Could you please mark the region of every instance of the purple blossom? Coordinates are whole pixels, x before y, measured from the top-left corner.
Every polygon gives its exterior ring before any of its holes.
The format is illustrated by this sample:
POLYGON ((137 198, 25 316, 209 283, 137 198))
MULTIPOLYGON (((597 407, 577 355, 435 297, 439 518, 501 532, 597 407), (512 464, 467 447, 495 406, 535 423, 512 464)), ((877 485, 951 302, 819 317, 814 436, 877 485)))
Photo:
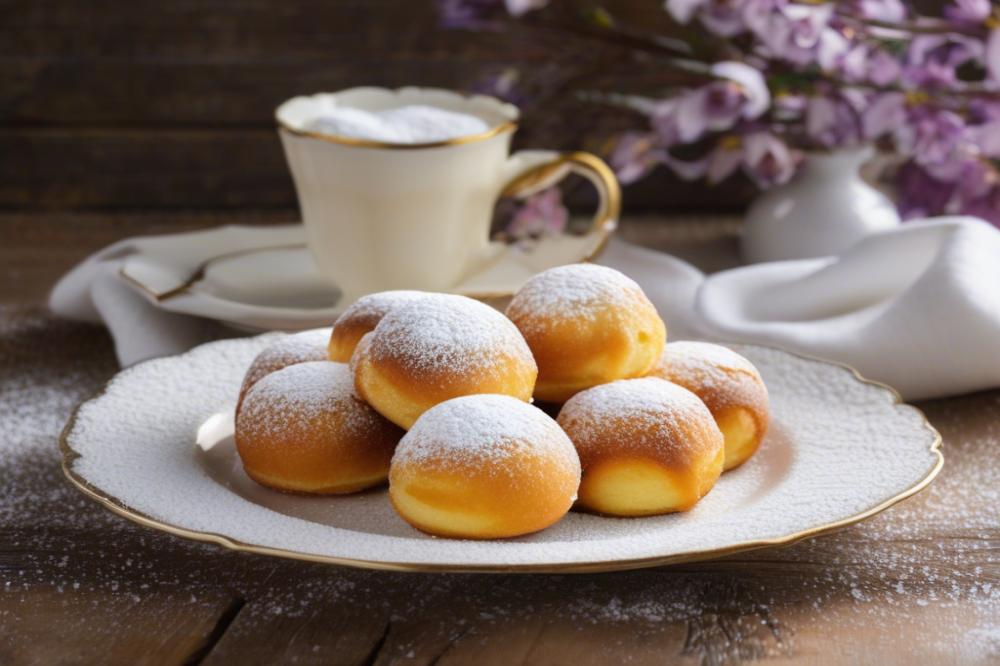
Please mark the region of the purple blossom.
POLYGON ((992 9, 990 0, 953 0, 952 4, 945 7, 944 12, 945 17, 954 22, 959 24, 970 25, 978 25, 984 23, 991 13, 992 9))
POLYGON ((984 46, 981 41, 961 35, 953 34, 916 35, 910 43, 904 71, 904 79, 910 84, 916 87, 951 87, 957 82, 956 69, 966 63, 972 61, 982 61, 984 54, 984 46))
POLYGON ((790 179, 795 170, 796 161, 794 156, 785 143, 767 131, 758 131, 745 136, 743 140, 745 153, 744 160, 744 171, 761 187, 768 187, 785 182, 790 179))
POLYGON ((896 182, 899 198, 898 206, 901 214, 905 219, 912 219, 925 217, 944 210, 950 201, 954 189, 952 185, 934 178, 916 164, 908 163, 899 168, 896 178, 896 182))
POLYGON ((706 166, 706 178, 710 184, 718 184, 726 179, 739 168, 743 162, 744 156, 742 143, 738 137, 724 137, 710 154, 706 166))
POLYGON ((886 86, 898 80, 902 72, 902 68, 899 62, 894 58, 883 50, 879 49, 873 49, 869 54, 867 65, 868 80, 877 85, 882 86, 886 86))
POLYGON ((491 29, 496 27, 495 20, 497 9, 501 6, 499 0, 437 0, 437 7, 440 24, 445 28, 468 29, 491 29))
POLYGON ((1000 84, 1000 28, 994 28, 989 34, 986 43, 984 57, 986 69, 990 78, 994 84, 1000 84))
POLYGON ((901 0, 860 0, 857 2, 859 15, 864 18, 887 23, 897 23, 903 21, 906 17, 906 8, 901 0))
MULTIPOLYGON (((712 51, 692 48, 662 62, 684 71, 710 74, 709 82, 631 107, 649 115, 651 130, 622 134, 609 161, 626 184, 642 177, 661 163, 684 179, 703 178, 715 185, 741 170, 763 188, 789 179, 798 164, 799 148, 837 147, 869 141, 897 154, 905 164, 895 172, 900 209, 908 216, 942 213, 976 213, 1000 224, 1000 8, 991 0, 949 0, 940 16, 924 17, 905 0, 857 0, 808 2, 797 0, 665 0, 665 8, 678 23, 700 25, 729 61, 714 63, 699 60, 696 53, 712 51), (678 159, 676 148, 685 144, 712 146, 697 159, 678 159)), ((438 0, 445 25, 486 28, 498 28, 500 14, 520 15, 546 5, 546 0, 438 0)), ((557 192, 543 195, 520 211, 511 228, 520 233, 545 233, 544 219, 561 219, 557 192)), ((503 71, 490 82, 490 92, 508 98, 522 94, 516 90, 517 72, 503 71)))
POLYGON ((858 142, 862 137, 862 121, 858 112, 845 97, 832 95, 812 97, 809 101, 806 116, 806 133, 821 146, 830 147, 849 145, 858 142))
POLYGON ((508 12, 514 16, 521 16, 531 11, 543 8, 548 5, 548 0, 505 0, 505 5, 508 12))
POLYGON ((506 232, 509 237, 516 239, 520 239, 561 234, 568 224, 569 214, 562 201, 561 190, 557 187, 551 187, 529 197, 520 207, 507 227, 506 232))
POLYGON ((766 187, 785 182, 793 175, 796 165, 796 157, 785 143, 769 132, 758 130, 744 136, 730 135, 722 137, 705 157, 697 160, 681 160, 668 155, 664 161, 677 175, 686 180, 692 180, 704 177, 713 185, 726 179, 739 168, 759 186, 766 187))
POLYGON ((664 100, 654 105, 650 115, 650 124, 657 136, 659 142, 663 147, 668 148, 681 141, 679 134, 678 122, 676 117, 678 104, 677 100, 664 100))
POLYGON ((987 221, 996 226, 1000 227, 1000 187, 995 186, 986 192, 982 196, 964 202, 958 212, 968 215, 979 217, 987 221))
POLYGON ((706 0, 666 0, 665 7, 668 12, 678 23, 685 24, 689 23, 698 11, 702 10, 707 3, 706 0))
POLYGON ((746 27, 743 14, 744 7, 756 0, 667 0, 665 4, 666 9, 676 21, 682 24, 688 24, 696 15, 704 27, 714 34, 726 37, 732 37, 746 31, 746 27))
POLYGON ((651 133, 637 132, 627 132, 618 137, 616 145, 609 158, 609 162, 617 177, 624 184, 629 184, 643 178, 663 157, 663 151, 657 146, 656 135, 651 133))
POLYGON ((958 177, 955 181, 956 185, 956 194, 959 201, 966 202, 980 199, 989 195, 990 191, 996 188, 1000 181, 1000 174, 986 162, 980 159, 971 158, 963 162, 958 177))
POLYGON ((978 125, 974 125, 967 128, 965 136, 966 140, 977 149, 982 156, 995 159, 1000 159, 1000 119, 993 119, 978 125))
POLYGON ((801 4, 771 0, 758 0, 747 5, 744 16, 747 25, 760 43, 763 51, 768 56, 802 66, 818 62, 821 67, 829 68, 847 48, 848 42, 829 25, 834 12, 832 3, 814 4, 801 4))
POLYGON ((899 92, 887 92, 875 95, 862 113, 862 123, 864 137, 871 140, 878 139, 885 135, 893 132, 906 121, 906 99, 904 94, 899 92))
POLYGON ((480 94, 490 95, 511 103, 518 104, 525 101, 525 96, 518 86, 522 74, 515 68, 506 68, 500 71, 486 76, 473 86, 473 91, 480 94))
POLYGON ((763 114, 770 106, 770 94, 762 74, 757 70, 744 64, 735 62, 721 62, 712 66, 711 71, 718 79, 699 88, 688 91, 671 103, 660 105, 652 115, 653 125, 665 146, 669 147, 677 142, 688 143, 698 140, 708 132, 716 132, 731 129, 739 120, 753 120, 763 114))
POLYGON ((909 109, 907 122, 898 127, 895 136, 896 144, 904 154, 912 155, 915 162, 923 167, 940 170, 938 175, 942 175, 952 159, 959 155, 961 144, 965 135, 965 126, 962 118, 953 112, 924 106, 909 109))

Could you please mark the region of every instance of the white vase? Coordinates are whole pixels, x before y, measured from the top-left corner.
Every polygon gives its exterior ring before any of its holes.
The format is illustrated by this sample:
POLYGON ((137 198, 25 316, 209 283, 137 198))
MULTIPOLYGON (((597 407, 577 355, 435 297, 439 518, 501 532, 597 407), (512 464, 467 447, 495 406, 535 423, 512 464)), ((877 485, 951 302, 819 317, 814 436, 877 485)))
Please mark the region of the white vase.
POLYGON ((875 151, 869 146, 861 146, 824 153, 809 153, 800 172, 788 183, 773 188, 762 194, 751 206, 745 218, 742 241, 743 259, 749 263, 808 258, 839 254, 869 234, 899 226, 900 219, 895 206, 889 198, 863 180, 859 168, 873 157, 875 151))

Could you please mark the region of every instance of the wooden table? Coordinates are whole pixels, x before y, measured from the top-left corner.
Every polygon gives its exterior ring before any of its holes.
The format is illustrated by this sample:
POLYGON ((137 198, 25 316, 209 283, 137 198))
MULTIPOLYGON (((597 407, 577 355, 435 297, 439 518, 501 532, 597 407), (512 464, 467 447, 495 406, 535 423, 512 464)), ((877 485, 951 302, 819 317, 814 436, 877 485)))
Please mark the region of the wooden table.
MULTIPOLYGON (((714 561, 607 575, 432 575, 360 571, 235 553, 140 528, 107 512, 72 489, 61 475, 56 441, 61 424, 76 402, 86 397, 117 370, 109 339, 101 328, 58 321, 40 307, 47 290, 62 271, 92 250, 125 235, 242 221, 274 222, 292 219, 289 213, 0 216, 0 568, 0 664, 138 663, 531 664, 727 664, 748 661, 818 663, 984 663, 1000 659, 1000 391, 920 404, 944 438, 945 469, 929 489, 864 523, 786 548, 757 551, 714 561)), ((710 218, 698 224, 626 223, 623 237, 696 257, 703 264, 724 263, 733 251, 733 222, 710 218)))

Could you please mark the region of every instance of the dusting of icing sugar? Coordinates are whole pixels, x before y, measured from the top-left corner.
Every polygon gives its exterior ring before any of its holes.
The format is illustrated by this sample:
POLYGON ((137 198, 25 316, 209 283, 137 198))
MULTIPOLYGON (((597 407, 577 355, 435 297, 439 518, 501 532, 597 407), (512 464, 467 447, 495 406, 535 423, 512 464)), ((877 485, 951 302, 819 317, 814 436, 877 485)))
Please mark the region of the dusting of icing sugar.
POLYGON ((434 142, 483 133, 489 129, 489 125, 477 116, 424 105, 409 105, 395 108, 377 111, 370 111, 345 106, 328 109, 323 115, 309 121, 306 125, 307 130, 336 136, 393 143, 417 144, 434 142))
POLYGON ((512 360, 534 367, 535 361, 528 346, 517 327, 501 313, 478 301, 462 296, 438 294, 433 297, 402 305, 386 314, 371 334, 367 349, 374 361, 391 360, 411 370, 430 372, 464 373, 474 371, 487 373, 500 371, 512 360))
POLYGON ((669 342, 664 351, 669 352, 671 365, 688 367, 693 371, 702 372, 706 374, 716 372, 720 369, 743 372, 759 379, 759 374, 757 370, 749 360, 727 347, 717 344, 700 341, 685 341, 669 342))
POLYGON ((680 341, 667 344, 659 361, 650 374, 679 384, 699 395, 713 411, 735 406, 747 407, 759 414, 765 414, 768 409, 768 395, 767 388, 758 371, 750 361, 729 348, 716 344, 697 341, 680 341))
POLYGON ((374 327, 389 311, 401 305, 410 303, 434 296, 434 293, 414 290, 390 290, 371 294, 361 297, 346 309, 340 316, 334 326, 334 333, 341 325, 359 323, 363 325, 374 327))
POLYGON ((574 318, 591 319, 605 311, 608 305, 629 308, 648 301, 638 284, 617 270, 595 264, 580 263, 555 267, 542 272, 528 280, 514 296, 507 308, 507 314, 521 326, 535 327, 543 325, 546 320, 560 320, 574 318))
POLYGON ((424 413, 402 439, 395 452, 393 463, 421 463, 447 466, 471 462, 482 462, 502 468, 503 461, 530 452, 559 459, 566 468, 579 472, 579 459, 571 441, 555 421, 539 409, 515 398, 503 395, 481 394, 456 398, 440 403, 424 413))
POLYGON ((263 377, 275 371, 291 365, 306 362, 327 360, 327 345, 331 332, 331 328, 320 328, 287 335, 280 338, 261 352, 253 361, 247 370, 241 389, 241 393, 246 391, 263 377))
POLYGON ((623 449, 640 449, 666 441, 695 439, 682 434, 692 432, 717 431, 714 420, 704 403, 694 394, 681 386, 656 377, 620 380, 588 389, 573 396, 562 408, 556 420, 572 436, 574 443, 579 447, 604 438, 609 429, 621 434, 616 443, 623 449))
MULTIPOLYGON (((0 590, 9 603, 0 616, 6 646, 28 655, 40 603, 73 620, 66 632, 87 631, 97 642, 121 640, 121 628, 112 620, 133 613, 152 622, 177 622, 174 600, 198 618, 218 613, 220 599, 243 598, 237 637, 273 621, 296 627, 343 607, 374 623, 388 617, 391 625, 378 660, 431 660, 447 650, 447 661, 499 647, 511 634, 549 625, 557 629, 539 645, 559 648, 567 637, 584 640, 593 627, 612 638, 588 644, 598 660, 621 661, 623 640, 633 661, 662 661, 664 649, 686 650, 705 663, 747 660, 746 648, 792 656, 829 643, 806 635, 877 635, 894 642, 905 641, 917 661, 988 663, 998 657, 1000 586, 996 561, 996 506, 1000 505, 1000 396, 994 392, 928 404, 929 417, 946 434, 948 462, 939 478, 920 494, 865 522, 784 548, 747 552, 728 562, 586 576, 434 575, 362 570, 238 553, 140 527, 106 510, 67 483, 59 467, 58 436, 75 404, 95 392, 117 369, 110 339, 97 327, 62 322, 38 311, 28 314, 0 306, 0 424, 0 518, 8 549, 0 590), (701 637, 685 647, 684 634, 701 637), (676 633, 681 643, 663 641, 676 633)), ((128 399, 150 448, 108 409, 79 444, 84 455, 106 457, 85 474, 102 485, 124 475, 141 509, 194 529, 236 530, 240 539, 256 539, 296 519, 229 503, 225 494, 206 495, 190 453, 190 432, 201 417, 230 402, 249 361, 267 343, 259 340, 245 350, 235 341, 191 363, 160 363, 143 379, 134 368, 117 400, 128 399), (163 380, 176 378, 188 393, 164 406, 163 380), (197 517, 221 505, 224 522, 214 525, 197 517), (179 506, 167 509, 157 504, 157 496, 179 506), (175 446, 187 456, 163 455, 175 446)), ((810 371, 810 364, 765 352, 751 357, 775 391, 781 424, 772 450, 725 476, 697 509, 697 519, 617 521, 576 514, 528 541, 554 540, 545 556, 568 549, 611 559, 617 551, 602 548, 595 532, 618 532, 638 522, 646 527, 636 538, 670 543, 747 527, 763 536, 807 506, 821 512, 844 482, 863 490, 877 484, 883 470, 903 468, 912 457, 887 415, 871 410, 871 430, 853 422, 851 435, 825 444, 817 435, 794 463, 788 482, 817 452, 832 472, 842 457, 856 458, 856 441, 887 439, 884 460, 839 471, 796 502, 772 503, 771 458, 783 447, 780 429, 787 428, 786 391, 817 398, 816 406, 798 405, 802 419, 825 429, 823 409, 842 415, 840 375, 810 371), (733 492, 725 522, 712 521, 712 506, 733 492)), ((336 659, 343 647, 332 630, 326 640, 290 642, 285 648, 290 660, 336 659)), ((328 545, 358 534, 300 521, 291 535, 301 548, 322 547, 322 532, 339 533, 328 545)), ((871 660, 870 642, 838 643, 843 659, 871 660)), ((451 542, 420 537, 401 559, 451 542)), ((880 405, 879 392, 868 392, 850 409, 880 405)), ((338 510, 349 512, 363 496, 336 499, 338 510)), ((360 512, 372 527, 381 514, 372 509, 360 512)), ((522 543, 485 544, 517 548, 522 543)), ((462 550, 481 547, 461 541, 462 550)))
POLYGON ((355 397, 353 375, 346 364, 327 361, 297 363, 268 374, 250 388, 245 397, 237 416, 237 431, 254 437, 266 439, 277 438, 297 429, 310 428, 316 419, 326 414, 337 415, 340 429, 349 433, 364 434, 384 426, 385 420, 365 403, 355 397))

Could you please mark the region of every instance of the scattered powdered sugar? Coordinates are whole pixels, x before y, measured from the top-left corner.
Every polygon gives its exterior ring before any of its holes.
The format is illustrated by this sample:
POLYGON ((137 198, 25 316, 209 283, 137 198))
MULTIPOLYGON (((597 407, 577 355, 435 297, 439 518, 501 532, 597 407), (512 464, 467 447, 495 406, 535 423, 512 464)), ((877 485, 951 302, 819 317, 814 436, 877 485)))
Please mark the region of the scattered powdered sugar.
POLYGON ((328 110, 323 116, 313 119, 305 127, 311 131, 343 137, 392 143, 415 144, 434 142, 483 133, 491 127, 486 122, 477 116, 424 105, 410 105, 379 111, 370 111, 348 107, 339 107, 328 110))
POLYGON ((579 460, 572 443, 556 422, 539 409, 510 396, 480 394, 456 398, 440 403, 424 413, 401 440, 393 459, 394 463, 428 463, 447 466, 472 462, 502 467, 504 460, 528 452, 559 458, 567 468, 579 470, 579 460))
POLYGON ((671 353, 671 365, 689 368, 693 371, 706 374, 716 373, 721 369, 746 373, 759 378, 758 371, 749 360, 727 347, 717 344, 699 341, 678 341, 669 343, 665 350, 671 353))
MULTIPOLYGON (((879 656, 910 655, 915 663, 991 663, 999 657, 1000 593, 996 508, 1000 503, 1000 395, 989 393, 927 404, 931 419, 945 434, 948 461, 940 477, 923 493, 858 525, 784 548, 744 553, 731 560, 594 576, 428 575, 361 570, 237 553, 137 526, 106 510, 67 483, 59 468, 58 436, 75 403, 93 393, 116 369, 110 338, 96 327, 60 322, 42 314, 0 308, 0 479, 0 521, 5 555, 0 577, 0 644, 22 648, 34 636, 40 607, 70 635, 83 633, 109 645, 124 639, 120 620, 127 614, 175 627, 177 599, 193 617, 216 614, 221 598, 246 600, 227 633, 246 641, 278 624, 292 632, 326 618, 327 609, 349 609, 353 622, 389 622, 377 661, 467 661, 509 645, 511 637, 534 636, 532 650, 542 656, 573 641, 585 646, 594 661, 647 663, 678 654, 703 663, 733 663, 772 656, 818 658, 831 649, 843 660, 863 662, 879 656)), ((771 523, 782 520, 783 505, 759 500, 798 468, 784 468, 787 409, 806 409, 800 428, 811 415, 833 410, 849 433, 830 444, 844 443, 842 456, 858 458, 857 436, 889 449, 878 464, 897 472, 914 453, 892 428, 857 428, 849 422, 865 400, 875 407, 865 418, 886 418, 880 391, 850 393, 836 372, 816 372, 793 361, 753 357, 776 395, 779 424, 754 461, 724 476, 706 500, 749 484, 750 493, 736 497, 727 521, 704 526, 724 532, 736 521, 771 523), (804 405, 783 397, 798 385, 775 378, 800 372, 804 405)), ((194 400, 208 401, 207 411, 229 402, 247 364, 268 343, 260 341, 221 364, 202 358, 205 372, 227 375, 225 385, 205 390, 197 365, 166 366, 166 375, 183 375, 196 395, 180 399, 185 428, 198 418, 194 400)), ((867 458, 858 467, 836 464, 800 502, 817 502, 821 512, 842 486, 882 483, 867 458)), ((164 470, 169 479, 140 492, 148 509, 186 492, 195 467, 164 470)), ((331 629, 324 644, 290 639, 283 648, 289 661, 339 657, 339 633, 331 629)), ((134 440, 154 467, 164 458, 147 446, 177 445, 191 458, 191 434, 169 441, 154 429, 155 441, 134 440)), ((224 531, 251 520, 249 533, 273 523, 240 510, 218 518, 224 531)), ((561 535, 566 540, 552 548, 593 550, 587 530, 561 535)), ((131 462, 117 468, 137 486, 154 472, 131 462)), ((669 544, 673 536, 654 521, 640 537, 669 544)), ((109 441, 111 466, 126 441, 109 441)), ((114 435, 116 428, 109 422, 93 435, 114 435)), ((820 431, 804 440, 823 449, 820 431)), ((155 388, 156 378, 149 375, 139 385, 155 388)), ((100 453, 97 440, 85 455, 100 453)), ((152 410, 154 400, 134 403, 152 410)), ((789 520, 801 508, 788 505, 789 520)), ((332 529, 307 523, 306 530, 332 529)), ((831 427, 821 417, 815 428, 831 427)))
POLYGON ((350 433, 376 432, 384 420, 370 407, 355 397, 352 373, 346 364, 327 361, 297 363, 269 374, 255 384, 247 393, 237 416, 237 430, 258 437, 273 437, 285 434, 291 428, 300 428, 324 414, 335 413, 340 417, 339 426, 350 433))
POLYGON ((568 400, 559 413, 558 421, 573 437, 578 446, 585 446, 592 439, 602 439, 610 428, 622 434, 617 440, 622 449, 641 448, 666 441, 686 441, 695 439, 684 434, 714 429, 714 421, 708 409, 696 395, 681 386, 656 377, 620 380, 597 386, 578 393, 568 400))
POLYGON ((547 321, 571 319, 591 320, 607 310, 608 306, 631 309, 645 304, 652 308, 638 284, 617 270, 596 264, 578 263, 548 269, 528 280, 514 296, 507 308, 507 315, 521 327, 531 330, 544 327, 547 321))
POLYGON ((750 361, 727 347, 711 343, 695 341, 680 341, 667 344, 659 362, 651 374, 677 383, 697 393, 714 412, 727 407, 738 406, 749 408, 759 414, 765 414, 768 409, 768 391, 757 370, 750 361))
MULTIPOLYGON (((195 530, 224 534, 237 541, 319 555, 379 561, 458 562, 474 565, 560 564, 640 558, 724 547, 743 542, 778 538, 859 514, 912 486, 927 475, 938 459, 929 448, 934 437, 914 411, 894 405, 892 395, 882 387, 864 384, 842 368, 764 348, 740 347, 761 370, 772 391, 775 423, 758 453, 742 468, 726 474, 692 511, 679 515, 619 521, 575 512, 543 532, 515 540, 468 543, 460 540, 430 539, 408 527, 390 508, 383 493, 368 493, 325 504, 299 502, 281 496, 234 493, 235 479, 207 475, 204 463, 193 453, 193 432, 207 416, 227 405, 245 366, 271 339, 234 339, 203 345, 184 355, 147 362, 120 373, 101 398, 81 408, 68 442, 80 454, 72 468, 92 485, 161 520, 195 530)), ((404 309, 388 314, 379 328, 404 309)))
POLYGON ((484 303, 462 296, 438 294, 433 297, 402 305, 386 314, 373 331, 367 347, 373 360, 391 360, 409 369, 432 373, 462 374, 474 371, 487 373, 498 371, 513 359, 533 367, 535 362, 529 348, 517 327, 502 314, 484 303))
POLYGON ((411 303, 434 296, 434 293, 414 290, 391 290, 371 294, 361 297, 346 309, 338 318, 334 326, 334 330, 345 324, 360 325, 373 328, 389 311, 402 305, 411 303))
POLYGON ((280 338, 261 352, 253 361, 247 370, 241 390, 245 391, 266 375, 291 365, 311 361, 327 360, 327 346, 331 333, 331 328, 320 328, 287 335, 280 338))

